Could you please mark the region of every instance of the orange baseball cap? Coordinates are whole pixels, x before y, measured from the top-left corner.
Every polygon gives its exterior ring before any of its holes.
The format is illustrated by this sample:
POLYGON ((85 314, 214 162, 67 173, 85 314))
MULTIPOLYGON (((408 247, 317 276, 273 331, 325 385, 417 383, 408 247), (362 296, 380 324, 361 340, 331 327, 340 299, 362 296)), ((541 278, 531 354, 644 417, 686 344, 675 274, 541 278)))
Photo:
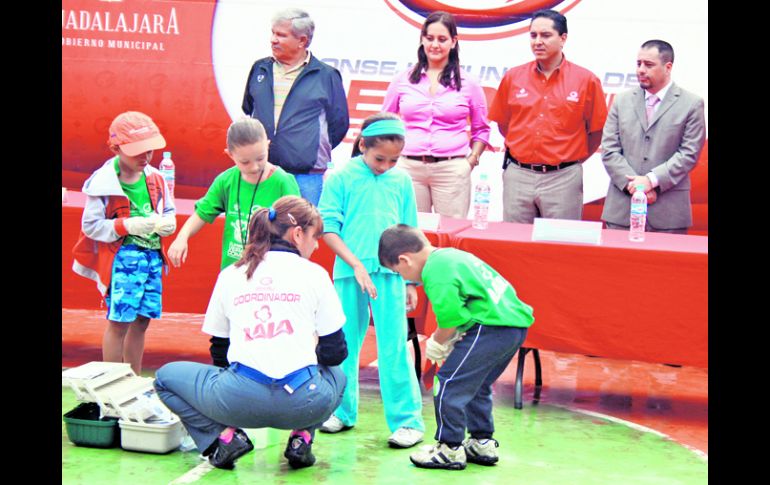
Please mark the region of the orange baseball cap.
POLYGON ((119 146, 124 153, 129 156, 135 156, 151 150, 163 149, 167 144, 156 125, 150 117, 140 112, 130 111, 118 115, 112 122, 109 129, 109 134, 108 145, 113 146, 119 146))

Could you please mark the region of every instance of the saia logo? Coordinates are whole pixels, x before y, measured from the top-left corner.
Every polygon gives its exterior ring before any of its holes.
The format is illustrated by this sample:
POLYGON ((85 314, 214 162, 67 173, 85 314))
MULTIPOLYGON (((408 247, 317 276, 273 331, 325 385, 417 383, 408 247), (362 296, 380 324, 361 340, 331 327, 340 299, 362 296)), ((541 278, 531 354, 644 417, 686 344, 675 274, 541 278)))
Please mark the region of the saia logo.
POLYGON ((257 339, 271 339, 283 333, 290 335, 294 333, 293 327, 288 319, 284 319, 277 323, 272 321, 272 313, 268 305, 263 305, 261 308, 254 312, 254 316, 257 321, 256 325, 251 329, 247 328, 243 328, 245 341, 251 341, 257 339))
POLYGON ((458 25, 458 37, 462 40, 489 40, 510 37, 521 33, 528 32, 531 15, 539 9, 552 9, 564 14, 582 0, 461 0, 447 1, 425 0, 384 0, 387 6, 408 23, 420 29, 426 17, 434 11, 443 11, 453 14, 458 25))

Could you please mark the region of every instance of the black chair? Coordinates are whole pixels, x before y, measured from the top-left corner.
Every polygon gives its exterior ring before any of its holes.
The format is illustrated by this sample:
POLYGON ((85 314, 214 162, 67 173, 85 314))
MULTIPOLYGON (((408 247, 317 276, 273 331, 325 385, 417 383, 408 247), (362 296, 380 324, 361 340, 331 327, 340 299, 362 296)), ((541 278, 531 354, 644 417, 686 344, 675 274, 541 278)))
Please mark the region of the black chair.
POLYGON ((411 317, 407 317, 408 329, 407 340, 411 340, 413 344, 414 348, 414 362, 415 370, 418 381, 421 379, 421 371, 422 373, 421 365, 422 361, 421 356, 421 351, 419 343, 419 339, 415 323, 415 319, 411 317))
POLYGON ((539 404, 540 396, 542 385, 542 375, 541 362, 539 354, 539 350, 534 348, 520 347, 518 354, 518 360, 514 394, 514 405, 515 409, 522 409, 522 398, 523 376, 525 360, 527 353, 532 352, 533 359, 535 364, 535 386, 533 400, 533 404, 539 404))
MULTIPOLYGON (((419 342, 419 338, 416 327, 415 319, 411 317, 407 317, 407 339, 412 341, 414 348, 414 366, 418 382, 421 378, 422 371, 421 366, 422 360, 419 342)), ((369 325, 374 325, 373 316, 370 315, 369 325)))

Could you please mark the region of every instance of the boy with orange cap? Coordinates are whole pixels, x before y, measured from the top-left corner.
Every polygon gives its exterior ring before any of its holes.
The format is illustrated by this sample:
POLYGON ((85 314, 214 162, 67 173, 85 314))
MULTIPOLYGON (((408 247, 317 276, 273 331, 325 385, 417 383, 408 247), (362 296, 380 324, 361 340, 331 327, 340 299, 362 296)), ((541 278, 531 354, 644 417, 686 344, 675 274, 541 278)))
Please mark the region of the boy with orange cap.
POLYGON ((115 155, 108 160, 87 179, 82 189, 86 197, 79 238, 73 250, 74 256, 73 270, 82 276, 94 280, 108 307, 108 325, 104 334, 102 348, 104 362, 129 362, 134 372, 140 375, 145 335, 150 319, 161 317, 161 274, 166 261, 160 239, 176 231, 175 207, 165 181, 159 171, 150 165, 154 150, 165 148, 166 142, 152 118, 142 113, 129 111, 118 115, 110 125, 108 146, 115 155))

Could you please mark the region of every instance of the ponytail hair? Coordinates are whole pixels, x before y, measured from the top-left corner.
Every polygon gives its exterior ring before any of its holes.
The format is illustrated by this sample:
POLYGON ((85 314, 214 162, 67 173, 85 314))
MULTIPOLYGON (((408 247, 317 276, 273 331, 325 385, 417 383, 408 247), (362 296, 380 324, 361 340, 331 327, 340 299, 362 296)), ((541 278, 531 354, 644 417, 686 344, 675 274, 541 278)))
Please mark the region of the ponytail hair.
POLYGON ((233 122, 228 129, 226 138, 228 150, 232 151, 237 147, 251 145, 267 138, 266 132, 262 123, 258 120, 244 116, 233 122))
POLYGON ((379 112, 367 117, 363 122, 361 126, 361 130, 353 143, 353 148, 351 156, 354 157, 362 154, 360 147, 360 140, 364 139, 364 146, 368 149, 373 147, 383 141, 400 142, 403 144, 405 141, 405 137, 400 134, 383 134, 372 136, 363 136, 362 133, 368 126, 378 121, 385 120, 401 120, 398 116, 389 112, 379 112))
POLYGON ((303 230, 307 230, 311 227, 316 227, 316 234, 323 233, 323 221, 317 208, 307 200, 298 196, 288 195, 280 198, 274 202, 272 207, 260 209, 252 215, 249 225, 248 241, 240 260, 235 263, 236 268, 247 264, 247 280, 251 278, 258 265, 262 262, 267 252, 274 246, 288 247, 296 250, 294 243, 283 238, 287 231, 295 226, 300 226, 303 230))

